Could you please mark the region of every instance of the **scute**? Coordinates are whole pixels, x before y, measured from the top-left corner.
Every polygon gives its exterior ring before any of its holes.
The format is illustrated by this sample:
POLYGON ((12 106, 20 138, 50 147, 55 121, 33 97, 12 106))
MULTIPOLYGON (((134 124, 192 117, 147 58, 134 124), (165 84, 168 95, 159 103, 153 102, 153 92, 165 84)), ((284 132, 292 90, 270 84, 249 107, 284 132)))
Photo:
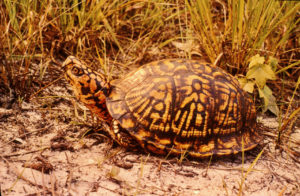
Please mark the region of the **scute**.
POLYGON ((186 152, 195 157, 203 157, 210 156, 214 154, 221 155, 235 153, 254 148, 261 139, 256 129, 256 112, 252 101, 248 98, 246 94, 240 87, 236 79, 219 68, 215 67, 193 60, 182 60, 172 59, 149 63, 130 73, 123 79, 112 82, 111 92, 107 98, 106 101, 109 112, 113 118, 117 120, 124 129, 147 151, 157 154, 180 154, 186 152))

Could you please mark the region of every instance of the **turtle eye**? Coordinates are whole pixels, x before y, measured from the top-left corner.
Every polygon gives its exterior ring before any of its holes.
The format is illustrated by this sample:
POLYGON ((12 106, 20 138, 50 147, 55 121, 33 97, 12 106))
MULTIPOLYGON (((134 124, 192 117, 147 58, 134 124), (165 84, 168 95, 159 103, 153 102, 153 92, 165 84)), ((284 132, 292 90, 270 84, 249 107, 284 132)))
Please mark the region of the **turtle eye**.
POLYGON ((83 73, 82 69, 81 69, 77 67, 73 67, 71 71, 73 75, 74 74, 75 76, 79 76, 83 75, 83 73))

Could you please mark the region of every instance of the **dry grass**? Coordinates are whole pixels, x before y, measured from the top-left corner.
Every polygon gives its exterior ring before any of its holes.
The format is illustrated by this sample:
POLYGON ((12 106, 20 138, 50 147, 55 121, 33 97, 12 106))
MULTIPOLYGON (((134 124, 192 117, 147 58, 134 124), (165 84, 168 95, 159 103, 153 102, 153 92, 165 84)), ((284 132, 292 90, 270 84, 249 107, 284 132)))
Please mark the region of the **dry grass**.
POLYGON ((299 53, 299 40, 296 36, 299 19, 297 12, 300 7, 300 3, 288 1, 262 1, 256 0, 246 1, 219 1, 207 0, 185 1, 181 0, 173 1, 151 0, 127 1, 107 0, 73 1, 72 3, 66 0, 60 1, 47 0, 37 1, 23 0, 19 1, 5 0, 0 3, 1 15, 2 20, 0 24, 1 36, 0 42, 3 53, 1 58, 5 67, 1 71, 6 85, 17 86, 15 79, 19 77, 21 88, 28 89, 24 81, 30 77, 34 80, 42 80, 49 66, 49 62, 61 59, 70 54, 79 56, 84 59, 92 59, 96 57, 102 66, 110 61, 115 61, 125 66, 132 64, 147 62, 157 58, 181 57, 190 58, 203 58, 235 73, 245 73, 249 58, 257 53, 261 53, 267 57, 270 55, 280 57, 282 69, 278 72, 290 73, 287 69, 294 70, 299 53), (39 69, 32 73, 31 66, 33 62, 39 63, 39 69), (9 82, 9 78, 14 78, 9 82))

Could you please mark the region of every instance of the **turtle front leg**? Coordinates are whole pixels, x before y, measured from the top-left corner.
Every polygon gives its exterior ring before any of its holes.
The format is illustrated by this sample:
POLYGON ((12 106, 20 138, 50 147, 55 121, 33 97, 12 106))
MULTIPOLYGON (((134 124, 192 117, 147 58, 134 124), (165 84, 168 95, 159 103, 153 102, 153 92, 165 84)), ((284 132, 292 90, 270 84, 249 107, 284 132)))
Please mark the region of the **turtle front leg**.
POLYGON ((113 120, 112 123, 112 131, 111 129, 110 134, 113 140, 114 140, 120 145, 126 148, 135 149, 138 145, 137 141, 126 131, 128 130, 123 129, 120 125, 117 120, 113 120))

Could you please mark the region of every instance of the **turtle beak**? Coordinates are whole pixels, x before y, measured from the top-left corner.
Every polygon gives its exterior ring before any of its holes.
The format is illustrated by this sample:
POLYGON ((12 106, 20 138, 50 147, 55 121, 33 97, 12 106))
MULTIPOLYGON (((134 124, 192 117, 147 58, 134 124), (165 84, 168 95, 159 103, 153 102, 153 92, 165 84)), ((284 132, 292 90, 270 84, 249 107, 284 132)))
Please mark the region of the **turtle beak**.
POLYGON ((75 61, 73 60, 77 58, 73 56, 68 56, 66 60, 63 62, 62 67, 66 72, 67 69, 69 64, 71 64, 75 61))

